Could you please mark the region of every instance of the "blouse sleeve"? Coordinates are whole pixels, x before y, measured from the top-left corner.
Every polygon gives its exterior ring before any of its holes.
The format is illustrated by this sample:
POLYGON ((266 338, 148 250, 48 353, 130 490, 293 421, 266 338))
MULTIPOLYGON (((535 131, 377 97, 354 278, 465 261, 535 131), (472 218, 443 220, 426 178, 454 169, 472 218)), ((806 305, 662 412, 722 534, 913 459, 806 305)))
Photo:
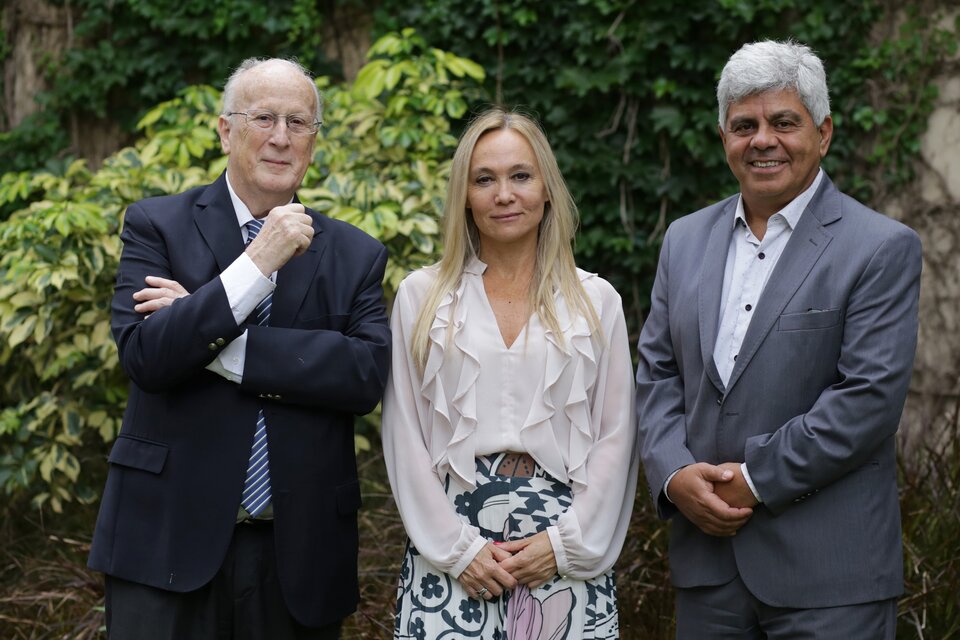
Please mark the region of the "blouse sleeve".
POLYGON ((618 557, 625 539, 633 506, 638 472, 633 374, 625 320, 620 297, 608 283, 597 278, 601 291, 602 307, 600 315, 606 345, 599 360, 596 383, 591 396, 591 413, 594 441, 587 458, 587 486, 574 494, 571 507, 559 517, 556 525, 548 528, 560 576, 587 580, 611 568, 618 557))
POLYGON ((393 341, 392 366, 383 401, 382 422, 382 437, 385 462, 393 494, 407 534, 419 553, 436 567, 456 578, 470 563, 487 541, 481 537, 479 529, 464 522, 456 514, 445 493, 443 483, 433 468, 424 424, 429 414, 429 408, 420 392, 422 377, 417 370, 410 352, 412 331, 424 292, 415 290, 424 283, 423 272, 417 272, 405 279, 398 290, 391 318, 393 341))

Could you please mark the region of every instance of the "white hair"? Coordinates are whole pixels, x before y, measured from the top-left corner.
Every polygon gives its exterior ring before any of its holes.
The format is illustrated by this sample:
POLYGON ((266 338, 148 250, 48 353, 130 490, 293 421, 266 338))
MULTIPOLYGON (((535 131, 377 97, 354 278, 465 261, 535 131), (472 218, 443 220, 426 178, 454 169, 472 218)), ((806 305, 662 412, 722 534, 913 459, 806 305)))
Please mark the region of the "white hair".
POLYGON ((769 91, 794 90, 818 127, 830 113, 829 95, 823 63, 808 46, 789 40, 783 42, 767 40, 744 45, 730 57, 723 69, 717 88, 720 129, 724 130, 727 113, 730 105, 750 96, 769 91))
POLYGON ((314 93, 316 107, 315 112, 315 121, 322 121, 323 102, 318 89, 309 71, 295 60, 279 58, 260 58, 252 57, 244 60, 232 73, 225 84, 222 99, 223 103, 222 114, 237 111, 237 91, 242 76, 247 72, 264 64, 272 63, 278 63, 286 65, 302 75, 309 83, 314 93))

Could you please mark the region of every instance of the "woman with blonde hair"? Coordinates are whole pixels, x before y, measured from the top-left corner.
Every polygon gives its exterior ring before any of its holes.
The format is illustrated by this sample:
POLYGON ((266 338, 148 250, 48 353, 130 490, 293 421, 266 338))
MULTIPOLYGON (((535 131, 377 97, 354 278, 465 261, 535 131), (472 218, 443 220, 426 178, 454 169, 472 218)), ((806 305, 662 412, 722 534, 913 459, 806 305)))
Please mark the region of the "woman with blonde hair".
POLYGON ((530 117, 494 108, 478 116, 463 134, 453 160, 444 215, 445 250, 439 263, 408 275, 398 290, 391 321, 394 339, 392 371, 383 404, 383 444, 390 481, 409 539, 399 582, 395 638, 470 638, 520 640, 618 638, 616 591, 612 568, 625 538, 636 486, 634 399, 632 368, 620 296, 604 279, 575 268, 572 246, 578 214, 544 133, 530 117))

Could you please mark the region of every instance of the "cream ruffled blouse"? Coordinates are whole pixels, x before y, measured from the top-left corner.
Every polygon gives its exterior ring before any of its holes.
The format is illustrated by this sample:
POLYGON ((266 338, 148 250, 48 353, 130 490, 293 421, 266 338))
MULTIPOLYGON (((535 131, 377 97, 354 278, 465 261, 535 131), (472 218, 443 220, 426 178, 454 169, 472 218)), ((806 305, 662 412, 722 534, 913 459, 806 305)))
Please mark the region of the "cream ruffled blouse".
POLYGON ((555 301, 563 342, 534 315, 510 348, 505 347, 482 283, 485 264, 474 258, 467 266, 457 290, 442 300, 429 334, 430 344, 424 373, 421 378, 410 355, 413 324, 437 272, 431 267, 410 274, 399 287, 392 314, 393 350, 391 375, 383 402, 382 434, 385 458, 393 492, 407 532, 418 551, 439 569, 457 578, 486 543, 478 529, 459 519, 442 488, 446 477, 466 488, 475 486, 475 456, 504 450, 528 452, 548 474, 572 486, 573 503, 548 530, 561 576, 588 579, 608 570, 618 558, 626 533, 636 488, 637 468, 633 373, 620 295, 601 277, 578 270, 581 282, 600 318, 604 337, 592 336, 585 317, 571 316, 561 297, 555 301))

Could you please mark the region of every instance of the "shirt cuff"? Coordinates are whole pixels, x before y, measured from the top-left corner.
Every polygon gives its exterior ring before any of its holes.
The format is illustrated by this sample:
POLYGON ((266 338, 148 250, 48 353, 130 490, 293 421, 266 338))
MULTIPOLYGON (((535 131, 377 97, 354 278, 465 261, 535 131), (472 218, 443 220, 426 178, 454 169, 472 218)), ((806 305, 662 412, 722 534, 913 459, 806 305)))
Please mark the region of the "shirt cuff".
POLYGON ((484 537, 478 536, 471 544, 466 551, 451 569, 450 575, 457 579, 470 564, 479 552, 488 542, 484 537))
POLYGON ((208 364, 205 368, 237 384, 242 383, 242 377, 245 360, 245 348, 248 332, 245 331, 223 348, 215 359, 208 364))
POLYGON ((562 540, 559 529, 556 525, 551 525, 546 529, 554 554, 557 567, 557 571, 561 578, 565 578, 569 570, 569 562, 562 544, 562 540))
POLYGON ((670 482, 673 478, 683 467, 676 470, 669 475, 665 481, 663 487, 663 493, 667 500, 672 504, 674 504, 668 493, 668 486, 670 482))
POLYGON ((747 469, 746 463, 741 463, 740 468, 742 474, 749 488, 758 502, 759 503, 763 502, 755 486, 747 469))
POLYGON ((233 315, 238 326, 242 324, 262 300, 272 293, 276 286, 271 279, 263 275, 246 253, 241 253, 239 257, 219 275, 223 286, 233 315))

